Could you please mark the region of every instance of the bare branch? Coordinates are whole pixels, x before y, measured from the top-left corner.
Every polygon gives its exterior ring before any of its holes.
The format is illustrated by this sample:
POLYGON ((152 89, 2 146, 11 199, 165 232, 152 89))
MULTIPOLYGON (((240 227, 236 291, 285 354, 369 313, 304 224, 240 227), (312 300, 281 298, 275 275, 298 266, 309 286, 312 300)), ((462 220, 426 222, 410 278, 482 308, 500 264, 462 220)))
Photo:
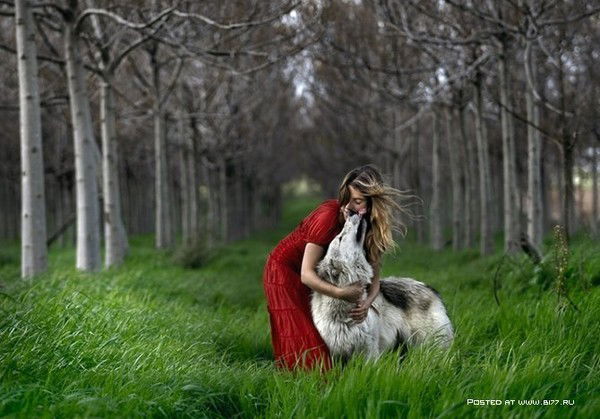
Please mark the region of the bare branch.
POLYGON ((57 4, 55 3, 37 3, 30 6, 33 8, 46 8, 51 9, 57 11, 60 15, 64 17, 68 14, 68 11, 57 4))
POLYGON ((410 29, 405 8, 401 7, 401 16, 402 28, 391 22, 386 22, 385 25, 395 30, 399 34, 412 40, 413 41, 425 44, 449 46, 462 45, 482 44, 484 40, 492 36, 496 36, 503 32, 499 31, 481 31, 468 38, 451 38, 453 39, 442 38, 426 33, 421 32, 416 34, 410 29))
POLYGON ((449 20, 444 18, 444 17, 439 15, 435 15, 426 8, 419 4, 419 1, 409 0, 412 7, 416 9, 420 13, 449 27, 456 31, 458 33, 464 33, 463 28, 455 24, 449 20))
POLYGON ((147 95, 152 96, 152 90, 150 85, 144 76, 140 71, 137 64, 130 58, 130 67, 134 75, 133 80, 141 91, 142 91, 147 95))
MULTIPOLYGON (((39 55, 38 53, 37 58, 38 60, 51 62, 58 65, 63 66, 65 65, 64 60, 58 59, 53 57, 49 57, 44 55, 39 55)), ((12 54, 16 54, 17 52, 16 50, 12 48, 2 44, 0 44, 0 50, 3 50, 8 52, 12 54)))
POLYGON ((587 12, 577 15, 568 17, 564 19, 558 19, 543 21, 537 24, 541 27, 556 25, 560 25, 574 23, 584 19, 600 13, 600 6, 587 12))
POLYGON ((521 32, 518 28, 514 26, 509 24, 503 20, 497 18, 489 14, 484 13, 473 7, 466 6, 458 3, 454 0, 443 0, 448 4, 462 11, 464 11, 482 20, 498 25, 502 27, 507 31, 517 34, 521 32))
POLYGON ((129 45, 115 57, 113 59, 109 66, 108 71, 112 72, 119 66, 122 61, 129 53, 142 44, 147 41, 154 37, 158 31, 162 28, 163 24, 168 20, 164 19, 154 28, 152 32, 140 37, 129 45))
POLYGON ((166 102, 174 90, 175 85, 177 82, 183 68, 184 60, 183 58, 178 58, 177 65, 175 69, 172 74, 172 78, 161 96, 160 92, 157 98, 159 103, 159 107, 162 107, 166 102))
POLYGON ((176 9, 172 8, 166 9, 148 22, 144 23, 135 23, 123 18, 117 14, 104 9, 89 8, 82 12, 78 17, 74 27, 75 31, 78 31, 83 21, 88 17, 94 15, 106 16, 121 24, 130 28, 140 30, 150 27, 167 15, 171 14, 176 9))
POLYGON ((550 110, 560 115, 563 115, 567 117, 571 117, 574 115, 571 113, 566 111, 564 112, 554 106, 549 102, 543 99, 537 90, 534 84, 531 70, 530 65, 530 61, 527 57, 531 54, 531 44, 532 43, 528 42, 526 47, 525 56, 526 58, 524 62, 525 71, 527 84, 529 88, 533 94, 536 100, 550 110))
POLYGON ((204 15, 193 13, 182 12, 177 10, 173 12, 176 16, 186 18, 191 18, 199 20, 211 26, 225 30, 229 30, 249 27, 263 25, 274 21, 289 13, 300 5, 300 1, 289 4, 291 5, 289 6, 278 14, 261 20, 241 22, 235 23, 225 24, 217 22, 204 15))

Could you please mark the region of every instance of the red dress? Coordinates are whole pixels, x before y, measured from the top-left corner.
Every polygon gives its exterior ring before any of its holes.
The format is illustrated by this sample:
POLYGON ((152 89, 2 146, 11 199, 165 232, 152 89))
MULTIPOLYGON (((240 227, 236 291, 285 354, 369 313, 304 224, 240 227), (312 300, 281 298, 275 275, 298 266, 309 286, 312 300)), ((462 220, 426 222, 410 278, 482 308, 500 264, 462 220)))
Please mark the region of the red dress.
POLYGON ((320 205, 299 224, 296 229, 283 239, 269 255, 264 269, 263 280, 270 320, 272 342, 277 367, 291 369, 299 368, 310 369, 318 365, 324 370, 330 369, 331 365, 328 349, 313 323, 310 306, 310 289, 302 283, 300 277, 301 265, 306 244, 313 243, 326 248, 333 238, 340 232, 342 227, 339 223, 339 214, 340 206, 337 200, 327 200, 320 205))

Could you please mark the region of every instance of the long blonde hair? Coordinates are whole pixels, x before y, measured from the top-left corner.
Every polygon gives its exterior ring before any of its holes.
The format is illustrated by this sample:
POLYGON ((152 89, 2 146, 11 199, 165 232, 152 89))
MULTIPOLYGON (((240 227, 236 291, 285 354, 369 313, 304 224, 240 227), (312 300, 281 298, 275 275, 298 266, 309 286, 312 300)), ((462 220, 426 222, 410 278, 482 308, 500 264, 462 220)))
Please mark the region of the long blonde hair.
POLYGON ((347 205, 351 197, 349 186, 353 187, 366 197, 368 212, 367 223, 368 227, 365 242, 365 248, 367 252, 367 258, 371 264, 379 264, 381 258, 384 253, 394 248, 396 244, 393 238, 393 230, 399 231, 402 235, 406 235, 406 226, 395 217, 395 211, 406 214, 410 216, 410 211, 398 203, 396 199, 406 197, 405 193, 386 184, 380 171, 374 165, 365 165, 351 170, 344 178, 340 186, 338 199, 342 208, 347 205))

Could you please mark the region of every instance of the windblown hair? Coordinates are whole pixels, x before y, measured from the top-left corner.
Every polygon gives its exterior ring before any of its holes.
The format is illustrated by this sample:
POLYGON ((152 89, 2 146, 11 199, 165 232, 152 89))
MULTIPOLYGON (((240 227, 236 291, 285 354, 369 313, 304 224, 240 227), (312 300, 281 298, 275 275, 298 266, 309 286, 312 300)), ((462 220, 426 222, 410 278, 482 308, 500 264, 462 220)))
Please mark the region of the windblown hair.
POLYGON ((367 198, 368 215, 367 219, 368 225, 365 244, 367 259, 372 264, 379 264, 381 257, 385 252, 393 249, 396 245, 392 233, 394 229, 404 236, 406 232, 406 226, 397 219, 395 212, 406 214, 412 218, 410 211, 401 205, 397 200, 409 197, 405 193, 386 184, 380 171, 374 165, 365 165, 351 170, 345 177, 340 186, 338 199, 342 208, 347 205, 351 197, 349 186, 353 187, 367 198))

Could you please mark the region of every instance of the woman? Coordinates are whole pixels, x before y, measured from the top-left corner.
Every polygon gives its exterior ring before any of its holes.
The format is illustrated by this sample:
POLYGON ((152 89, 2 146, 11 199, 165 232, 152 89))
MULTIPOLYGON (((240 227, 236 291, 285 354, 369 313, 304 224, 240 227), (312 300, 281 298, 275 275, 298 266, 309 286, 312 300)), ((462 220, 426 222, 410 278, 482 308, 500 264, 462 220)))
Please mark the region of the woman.
POLYGON ((299 224, 295 230, 282 240, 269 255, 265 268, 263 278, 270 320, 272 340, 277 367, 290 369, 301 368, 309 369, 318 366, 325 371, 332 366, 327 347, 313 324, 310 307, 310 290, 357 304, 350 314, 357 323, 364 320, 371 305, 379 291, 379 267, 382 254, 394 246, 392 235, 392 209, 403 210, 394 200, 394 196, 400 196, 400 192, 386 185, 380 173, 374 166, 366 165, 350 171, 345 177, 340 187, 338 200, 327 200, 320 205, 299 224), (341 231, 344 221, 351 213, 363 213, 368 222, 365 249, 367 258, 374 270, 374 276, 365 299, 361 299, 364 291, 363 286, 357 283, 340 288, 319 278, 316 272, 316 266, 325 253, 329 243, 341 231))

